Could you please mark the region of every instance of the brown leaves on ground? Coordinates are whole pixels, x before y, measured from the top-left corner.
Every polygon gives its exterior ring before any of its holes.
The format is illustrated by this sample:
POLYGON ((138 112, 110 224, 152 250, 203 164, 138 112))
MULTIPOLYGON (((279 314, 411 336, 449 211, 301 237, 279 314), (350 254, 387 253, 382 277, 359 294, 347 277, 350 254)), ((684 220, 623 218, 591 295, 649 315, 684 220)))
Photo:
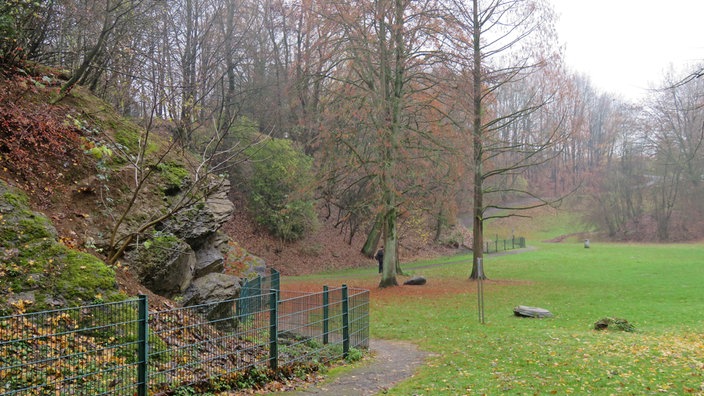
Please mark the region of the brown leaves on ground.
POLYGON ((83 153, 85 141, 81 139, 81 133, 69 120, 70 109, 63 106, 46 103, 46 93, 44 89, 36 88, 31 77, 16 76, 11 80, 0 80, 0 175, 17 184, 43 206, 48 205, 53 194, 65 194, 71 183, 86 173, 87 169, 81 164, 85 157, 83 153))

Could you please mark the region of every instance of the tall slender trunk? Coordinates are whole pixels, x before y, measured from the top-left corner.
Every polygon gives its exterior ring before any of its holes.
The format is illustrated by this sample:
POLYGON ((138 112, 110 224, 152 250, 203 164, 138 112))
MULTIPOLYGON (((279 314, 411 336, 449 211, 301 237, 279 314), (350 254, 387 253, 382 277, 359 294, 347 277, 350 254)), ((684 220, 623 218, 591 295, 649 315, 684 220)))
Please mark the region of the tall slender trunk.
POLYGON ((483 151, 482 104, 482 58, 480 40, 481 37, 480 32, 478 8, 478 0, 473 0, 473 17, 474 21, 473 42, 473 121, 472 129, 473 137, 473 152, 474 174, 473 184, 474 188, 473 199, 474 199, 473 210, 473 260, 472 271, 470 275, 470 279, 485 279, 485 275, 479 271, 478 261, 483 259, 483 216, 484 212, 483 195, 483 151))
POLYGON ((379 241, 383 235, 383 214, 379 213, 375 218, 373 226, 368 235, 361 252, 367 257, 373 258, 378 246, 379 241))
POLYGON ((226 10, 227 14, 225 32, 226 32, 225 43, 225 57, 227 81, 227 88, 223 99, 224 119, 228 121, 234 119, 237 112, 235 109, 236 79, 234 55, 235 49, 233 43, 234 39, 235 11, 236 6, 233 1, 229 1, 226 6, 226 10))
MULTIPOLYGON (((111 25, 109 20, 110 18, 109 12, 107 9, 106 12, 101 32, 96 43, 85 56, 81 64, 75 72, 71 76, 67 82, 62 86, 60 92, 61 96, 68 94, 68 93, 79 80, 81 80, 88 71, 91 65, 101 51, 114 25, 111 25)), ((108 3, 108 9, 110 6, 108 3)))
POLYGON ((404 17, 403 0, 395 0, 393 4, 393 22, 390 27, 391 37, 388 48, 384 39, 385 33, 385 21, 382 20, 381 42, 382 52, 381 56, 384 61, 382 78, 383 100, 386 117, 387 138, 385 142, 382 178, 384 201, 384 217, 385 225, 384 230, 385 250, 382 276, 379 287, 398 286, 396 278, 398 268, 398 244, 397 225, 398 213, 395 183, 395 171, 398 140, 401 132, 401 120, 405 52, 403 40, 404 17), (391 65, 391 56, 395 57, 391 65))

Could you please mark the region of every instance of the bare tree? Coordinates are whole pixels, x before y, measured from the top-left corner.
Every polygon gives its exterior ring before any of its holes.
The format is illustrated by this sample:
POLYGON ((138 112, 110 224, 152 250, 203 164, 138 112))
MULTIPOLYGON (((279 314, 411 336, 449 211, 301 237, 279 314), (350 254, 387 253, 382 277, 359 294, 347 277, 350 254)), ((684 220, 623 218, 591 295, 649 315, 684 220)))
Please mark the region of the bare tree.
POLYGON ((83 56, 83 58, 78 68, 74 70, 69 80, 62 85, 61 90, 61 94, 67 94, 76 83, 85 83, 91 80, 96 81, 98 77, 102 72, 102 68, 96 67, 96 61, 107 55, 106 49, 108 41, 110 40, 116 30, 126 21, 136 16, 136 12, 143 4, 144 0, 104 0, 102 15, 98 15, 102 21, 100 31, 95 42, 83 56))
POLYGON ((431 89, 436 80, 432 75, 433 65, 441 59, 439 33, 442 24, 437 3, 433 1, 415 2, 404 0, 387 0, 373 1, 361 0, 353 2, 333 4, 328 15, 342 29, 344 41, 339 43, 344 55, 331 77, 336 81, 330 88, 338 95, 334 98, 343 106, 345 116, 337 116, 338 123, 333 126, 338 131, 333 137, 349 153, 345 156, 360 170, 349 182, 373 180, 375 187, 368 199, 371 219, 378 218, 371 230, 366 249, 370 249, 379 234, 383 235, 384 261, 380 287, 397 285, 396 275, 401 271, 398 258, 399 246, 399 221, 411 192, 421 188, 419 176, 422 170, 412 171, 411 161, 421 159, 423 150, 440 147, 433 137, 433 131, 429 126, 429 112, 423 111, 433 106, 434 94, 431 89))
POLYGON ((649 138, 650 149, 654 156, 655 186, 653 193, 654 205, 654 215, 657 225, 657 238, 662 241, 670 240, 673 214, 679 211, 687 210, 689 214, 682 217, 681 223, 685 223, 684 218, 693 218, 698 211, 693 207, 683 207, 683 197, 698 196, 702 193, 702 175, 704 171, 704 156, 702 148, 704 141, 704 96, 702 95, 704 83, 701 79, 691 79, 682 85, 671 81, 684 81, 671 76, 666 77, 666 88, 655 93, 647 109, 651 123, 649 138))
POLYGON ((510 132, 511 128, 517 124, 529 125, 533 122, 547 120, 540 112, 553 100, 557 87, 548 84, 523 86, 527 88, 510 106, 502 107, 501 95, 512 94, 532 74, 548 66, 555 54, 550 46, 554 34, 548 28, 553 17, 549 7, 544 2, 528 0, 487 1, 473 0, 469 2, 453 1, 454 21, 460 32, 455 40, 457 55, 463 71, 458 86, 465 92, 459 94, 461 107, 455 114, 457 124, 466 129, 472 143, 473 195, 473 264, 470 279, 484 278, 485 274, 479 272, 478 262, 483 259, 483 243, 484 222, 491 217, 515 215, 515 211, 548 204, 544 198, 523 188, 508 185, 500 189, 530 199, 517 205, 504 205, 486 200, 487 194, 497 193, 497 183, 492 188, 490 181, 495 178, 520 173, 533 166, 544 163, 558 154, 551 150, 561 138, 559 123, 541 122, 527 129, 519 127, 524 132, 519 136, 510 132), (489 214, 488 209, 500 210, 489 214), (499 211, 510 211, 506 215, 499 211))

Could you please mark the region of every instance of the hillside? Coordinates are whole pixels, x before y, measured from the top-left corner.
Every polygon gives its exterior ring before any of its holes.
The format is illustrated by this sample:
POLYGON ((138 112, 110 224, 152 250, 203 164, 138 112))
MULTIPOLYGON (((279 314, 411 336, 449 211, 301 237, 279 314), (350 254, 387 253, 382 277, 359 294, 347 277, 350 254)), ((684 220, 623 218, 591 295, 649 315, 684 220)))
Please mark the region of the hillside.
MULTIPOLYGON (((58 242, 71 249, 87 253, 106 261, 106 242, 111 230, 130 199, 133 173, 128 164, 114 159, 109 164, 104 156, 115 155, 107 148, 116 141, 128 146, 143 129, 137 122, 118 117, 109 105, 93 96, 82 87, 76 87, 66 98, 56 101, 61 78, 55 71, 36 66, 0 80, 0 178, 26 194, 32 210, 45 215, 56 229, 58 242)), ((234 247, 264 260, 267 266, 278 270, 285 275, 303 274, 350 267, 367 267, 375 272, 376 263, 360 254, 365 235, 360 233, 348 243, 345 233, 334 227, 333 221, 321 217, 317 228, 302 240, 292 243, 283 243, 256 226, 246 210, 241 192, 231 189, 229 196, 234 205, 234 213, 221 230, 232 239, 234 247)), ((402 260, 452 252, 433 245, 408 230, 402 244, 402 260)), ((139 281, 134 270, 119 260, 112 265, 121 289, 129 295, 149 292, 139 281)), ((138 217, 155 210, 168 197, 155 193, 164 186, 150 185, 145 187, 141 206, 133 210, 138 217)), ((169 125, 163 124, 153 129, 153 142, 163 145, 169 140, 169 125)), ((174 164, 184 160, 169 152, 166 158, 174 164)), ((174 175, 162 174, 159 179, 162 184, 174 175)))
MULTIPOLYGON (((252 222, 245 210, 239 209, 232 218, 224 227, 224 231, 250 252, 264 259, 269 266, 278 270, 284 275, 300 275, 321 272, 335 269, 369 267, 369 271, 376 271, 376 262, 360 253, 366 235, 356 235, 350 245, 345 239, 345 235, 339 229, 334 227, 334 221, 319 217, 320 227, 301 241, 285 244, 269 236, 252 222)), ((457 250, 436 245, 425 241, 420 237, 411 236, 401 242, 403 250, 401 261, 410 261, 416 259, 450 254, 454 254, 457 250)), ((236 201, 240 203, 237 208, 242 208, 241 201, 236 201)))

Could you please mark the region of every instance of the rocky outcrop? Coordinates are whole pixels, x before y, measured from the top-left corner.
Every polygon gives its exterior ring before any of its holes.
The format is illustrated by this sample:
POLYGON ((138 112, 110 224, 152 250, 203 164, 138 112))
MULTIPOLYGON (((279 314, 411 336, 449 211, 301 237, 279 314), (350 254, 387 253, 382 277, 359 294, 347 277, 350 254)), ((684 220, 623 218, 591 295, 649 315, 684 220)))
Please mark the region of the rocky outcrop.
POLYGON ((220 273, 211 273, 195 279, 190 285, 184 294, 184 298, 183 302, 184 306, 196 306, 198 311, 219 328, 229 331, 234 330, 237 324, 234 318, 234 304, 232 299, 239 297, 240 285, 240 279, 234 276, 220 273))
MULTIPOLYGON (((222 225, 230 219, 235 208, 228 196, 230 185, 228 179, 212 180, 208 188, 211 192, 204 203, 193 205, 158 225, 155 234, 146 242, 127 254, 128 259, 136 270, 142 283, 155 293, 168 297, 183 296, 183 306, 194 306, 211 321, 221 327, 232 328, 236 324, 230 320, 233 314, 232 303, 222 303, 235 298, 239 295, 240 278, 224 273, 226 258, 230 254, 230 260, 237 261, 228 237, 218 231, 222 225)), ((243 251, 250 259, 240 261, 247 264, 244 269, 245 275, 249 273, 263 274, 266 268, 262 260, 251 256, 242 249, 237 249, 243 251)), ((174 183, 169 191, 173 193, 174 183)))
POLYGON ((187 242, 197 252, 207 241, 232 215, 235 209, 234 205, 227 197, 230 187, 230 182, 226 178, 211 182, 211 184, 206 189, 212 191, 204 203, 197 203, 181 211, 158 226, 158 230, 173 234, 187 242))
MULTIPOLYGON (((239 296, 240 278, 224 274, 228 254, 231 250, 229 238, 217 230, 231 217, 235 208, 227 196, 230 186, 228 179, 213 179, 207 189, 211 191, 206 200, 192 205, 161 224, 152 232, 141 236, 125 254, 122 261, 145 287, 157 294, 170 298, 182 296, 184 305, 199 305, 201 312, 213 322, 232 316, 232 306, 219 303, 239 296)), ((118 293, 114 271, 93 255, 72 250, 58 242, 58 233, 48 218, 41 214, 30 210, 27 197, 0 180, 0 282, 0 306, 7 307, 11 304, 25 304, 35 309, 44 309, 88 303, 96 299, 101 300, 118 293)), ((149 213, 162 213, 165 209, 155 200, 134 209, 133 216, 137 219, 149 218, 149 213)), ((262 260, 248 254, 240 269, 245 273, 264 273, 265 266, 262 260)), ((167 204, 172 197, 175 201, 180 197, 172 195, 178 183, 170 183, 163 202, 167 204)), ((232 322, 221 325, 232 327, 232 322)), ((177 194, 189 194, 184 190, 177 194)))
POLYGON ((228 244, 229 238, 225 235, 219 232, 216 232, 209 236, 196 252, 196 263, 194 273, 194 277, 196 278, 204 276, 210 273, 223 272, 224 266, 225 255, 229 249, 228 244))
POLYGON ((192 281, 196 260, 196 254, 188 244, 173 235, 167 234, 162 234, 140 244, 138 248, 128 253, 126 257, 131 262, 140 282, 155 293, 168 297, 173 297, 185 291, 192 281))

